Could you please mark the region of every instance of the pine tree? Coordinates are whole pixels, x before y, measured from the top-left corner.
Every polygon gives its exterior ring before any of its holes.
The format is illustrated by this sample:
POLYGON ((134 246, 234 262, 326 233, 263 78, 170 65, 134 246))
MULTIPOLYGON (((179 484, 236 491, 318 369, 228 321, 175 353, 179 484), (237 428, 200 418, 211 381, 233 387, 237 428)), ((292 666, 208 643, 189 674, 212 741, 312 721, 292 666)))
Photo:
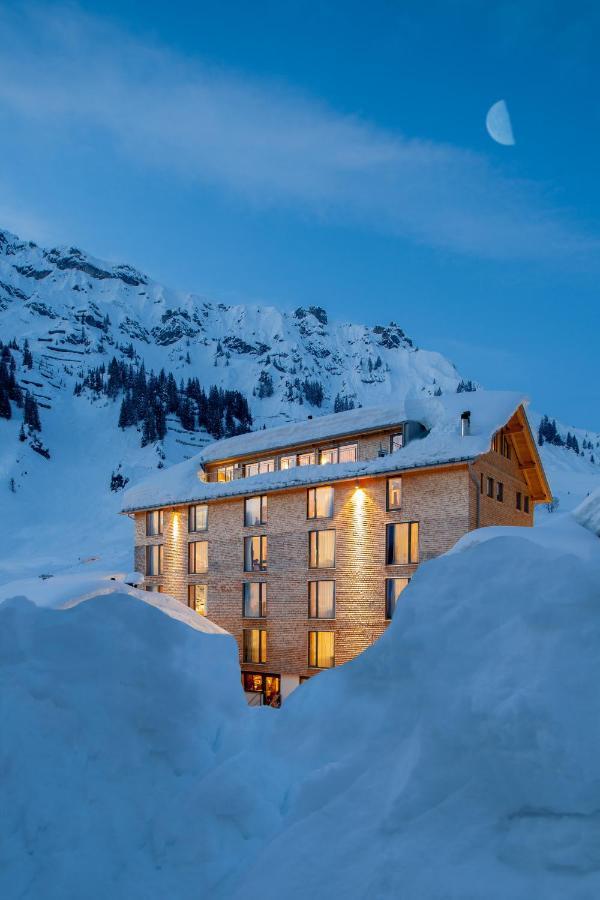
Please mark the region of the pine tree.
POLYGON ((273 379, 269 372, 264 370, 260 372, 257 389, 257 396, 261 399, 272 396, 274 393, 273 379))
POLYGON ((23 355, 23 365, 30 370, 33 366, 33 357, 31 351, 29 347, 29 343, 26 338, 24 342, 23 355))
POLYGON ((24 424, 28 426, 31 431, 41 431, 41 424, 39 416, 39 411, 37 402, 31 393, 27 392, 24 405, 24 424))
POLYGON ((12 411, 7 389, 0 384, 0 418, 9 419, 12 417, 12 411))

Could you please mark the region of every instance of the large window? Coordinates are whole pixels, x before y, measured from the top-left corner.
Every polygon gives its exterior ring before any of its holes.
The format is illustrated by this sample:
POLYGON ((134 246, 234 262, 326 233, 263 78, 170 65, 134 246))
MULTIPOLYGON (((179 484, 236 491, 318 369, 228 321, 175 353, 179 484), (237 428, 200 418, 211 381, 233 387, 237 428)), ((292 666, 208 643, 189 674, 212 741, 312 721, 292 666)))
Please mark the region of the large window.
POLYGON ((243 585, 243 616, 249 618, 264 618, 267 614, 267 585, 263 582, 245 582, 243 585))
POLYGON ((188 544, 188 574, 201 574, 207 572, 208 568, 208 541, 193 541, 188 544))
POLYGON ((188 606, 203 616, 207 615, 207 584, 190 584, 188 587, 188 606))
POLYGON ((275 459, 269 459, 246 464, 244 467, 244 473, 245 477, 250 477, 275 471, 275 459))
POLYGON ((250 497, 245 499, 244 514, 244 526, 253 526, 265 524, 267 520, 267 495, 259 495, 261 496, 250 497))
POLYGON ((309 566, 312 568, 333 568, 335 565, 335 530, 309 531, 309 566))
POLYGON ((280 470, 287 470, 296 466, 297 464, 297 459, 295 454, 291 455, 283 456, 280 459, 280 470))
POLYGON ((397 510, 401 509, 402 501, 402 480, 400 476, 387 479, 387 506, 388 510, 397 510))
POLYGON ((246 572, 259 571, 265 571, 267 567, 267 537, 263 535, 259 536, 248 537, 244 538, 244 568, 246 572))
POLYGON ((163 546, 158 544, 156 545, 146 545, 146 575, 152 576, 163 575, 163 546))
POLYGON ((314 465, 316 462, 316 455, 314 451, 312 452, 302 453, 298 455, 298 466, 314 465))
POLYGON ((263 629, 243 629, 243 663, 265 663, 267 660, 267 631, 263 629))
POLYGON ((320 464, 333 464, 338 462, 338 448, 329 448, 331 449, 320 450, 320 464))
POLYGON ((228 482, 234 479, 234 465, 229 465, 227 466, 223 466, 218 468, 217 473, 217 482, 228 482))
POLYGON ((308 638, 308 663, 309 667, 322 668, 328 668, 335 666, 335 639, 334 632, 324 631, 309 631, 308 638))
POLYGON ((146 536, 153 536, 160 535, 163 533, 164 519, 164 510, 155 510, 146 513, 146 536))
POLYGON ((188 531, 192 533, 206 531, 208 527, 208 504, 197 504, 189 507, 188 518, 188 531))
POLYGON ((419 522, 403 522, 405 523, 390 524, 386 526, 387 531, 386 550, 386 565, 403 565, 417 563, 419 559, 419 522))
POLYGON ((332 518, 334 509, 334 488, 331 486, 320 486, 322 487, 309 488, 307 492, 307 518, 311 519, 316 518, 332 518))
POLYGON ((339 448, 339 463, 351 462, 355 462, 357 459, 357 447, 356 443, 351 445, 347 445, 339 448))
POLYGON ((390 450, 392 453, 397 451, 403 448, 404 444, 404 436, 402 430, 396 433, 391 435, 390 440, 390 450))
POLYGON ((331 619, 335 618, 335 582, 332 580, 324 580, 320 581, 308 581, 308 612, 309 618, 316 618, 331 619))
POLYGON ((386 581, 386 619, 392 619, 398 600, 401 594, 409 583, 410 579, 408 578, 388 578, 386 581))

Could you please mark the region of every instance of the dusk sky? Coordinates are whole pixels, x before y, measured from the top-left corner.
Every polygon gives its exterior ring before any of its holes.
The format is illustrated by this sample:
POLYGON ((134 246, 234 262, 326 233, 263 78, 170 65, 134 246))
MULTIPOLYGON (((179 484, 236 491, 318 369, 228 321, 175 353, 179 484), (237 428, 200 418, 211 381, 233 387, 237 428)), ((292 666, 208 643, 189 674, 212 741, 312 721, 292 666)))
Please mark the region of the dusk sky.
POLYGON ((160 281, 226 302, 258 302, 291 309, 299 305, 323 305, 334 318, 372 324, 394 320, 422 347, 442 351, 467 376, 491 388, 523 389, 537 409, 572 425, 600 430, 600 381, 598 369, 600 242, 598 157, 600 152, 600 5, 574 2, 374 2, 144 3, 117 1, 67 5, 3 3, 0 12, 0 113, 2 125, 0 225, 44 244, 77 244, 98 256, 134 264, 160 281), (508 104, 516 145, 494 143, 484 127, 488 108, 502 98, 508 104))

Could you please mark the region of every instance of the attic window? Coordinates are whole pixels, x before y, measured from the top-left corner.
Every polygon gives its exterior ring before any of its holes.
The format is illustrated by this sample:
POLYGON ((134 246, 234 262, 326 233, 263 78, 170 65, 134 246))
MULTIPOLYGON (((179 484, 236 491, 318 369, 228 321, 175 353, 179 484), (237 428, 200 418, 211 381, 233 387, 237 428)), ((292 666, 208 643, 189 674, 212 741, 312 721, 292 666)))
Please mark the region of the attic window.
POLYGON ((404 444, 404 436, 403 431, 401 431, 391 435, 390 442, 390 452, 392 453, 403 448, 404 444))

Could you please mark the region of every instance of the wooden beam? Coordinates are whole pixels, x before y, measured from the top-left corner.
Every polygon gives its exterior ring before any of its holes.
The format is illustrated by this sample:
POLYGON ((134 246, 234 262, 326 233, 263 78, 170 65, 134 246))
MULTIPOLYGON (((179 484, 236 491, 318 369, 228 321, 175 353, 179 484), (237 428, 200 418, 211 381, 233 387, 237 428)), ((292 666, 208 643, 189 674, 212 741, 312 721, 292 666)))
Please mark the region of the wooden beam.
POLYGON ((524 431, 524 427, 522 423, 518 423, 508 426, 504 429, 504 433, 509 435, 522 433, 524 431))
POLYGON ((536 469, 537 465, 535 461, 531 461, 527 462, 519 463, 519 469, 522 470, 527 470, 536 469))

